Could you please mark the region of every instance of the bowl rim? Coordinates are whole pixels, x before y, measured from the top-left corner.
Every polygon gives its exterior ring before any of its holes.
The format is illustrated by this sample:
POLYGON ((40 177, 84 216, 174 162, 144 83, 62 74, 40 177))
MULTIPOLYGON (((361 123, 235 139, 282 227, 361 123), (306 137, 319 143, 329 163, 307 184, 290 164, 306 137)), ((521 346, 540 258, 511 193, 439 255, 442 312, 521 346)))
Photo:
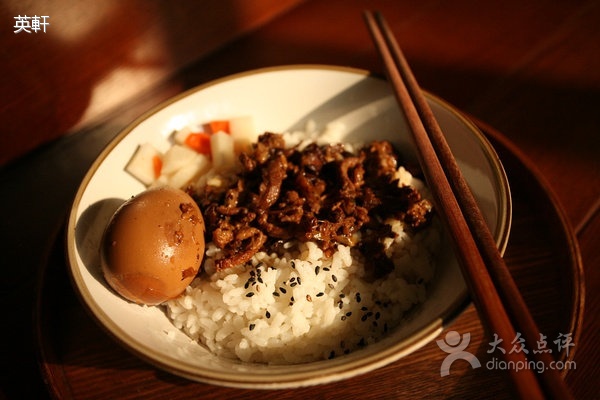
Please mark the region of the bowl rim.
MULTIPOLYGON (((132 131, 145 120, 171 105, 195 93, 219 84, 253 75, 284 71, 303 70, 318 70, 343 72, 378 79, 385 79, 380 75, 368 70, 345 66, 314 64, 293 64, 287 65, 254 69, 229 75, 209 81, 184 91, 162 102, 140 115, 113 137, 90 165, 79 186, 72 202, 68 216, 65 244, 70 279, 80 301, 99 326, 121 345, 140 358, 161 369, 192 380, 224 386, 244 388, 266 389, 299 387, 340 380, 379 368, 408 354, 434 339, 457 317, 467 308, 471 301, 466 288, 440 317, 410 336, 376 354, 349 362, 330 363, 326 371, 299 370, 281 375, 274 381, 272 376, 259 374, 250 376, 244 376, 244 380, 236 379, 234 374, 214 373, 206 368, 200 376, 192 366, 176 366, 161 354, 142 344, 126 340, 129 336, 121 327, 113 323, 96 302, 83 282, 76 258, 75 229, 78 220, 77 213, 82 198, 92 178, 100 166, 117 145, 132 131)), ((449 103, 437 96, 424 90, 427 99, 438 104, 459 119, 474 135, 487 159, 494 166, 493 170, 496 180, 502 184, 499 188, 500 210, 498 217, 496 231, 492 233, 502 255, 505 251, 508 241, 512 219, 512 203, 509 183, 503 166, 491 143, 474 123, 449 103)))

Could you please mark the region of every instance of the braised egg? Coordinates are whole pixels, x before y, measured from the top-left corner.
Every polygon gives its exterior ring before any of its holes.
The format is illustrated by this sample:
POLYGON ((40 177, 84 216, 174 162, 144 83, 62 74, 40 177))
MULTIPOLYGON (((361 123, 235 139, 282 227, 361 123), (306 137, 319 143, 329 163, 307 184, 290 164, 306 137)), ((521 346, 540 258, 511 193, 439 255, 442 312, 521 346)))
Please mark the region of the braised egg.
POLYGON ((182 293, 200 270, 205 248, 204 232, 205 228, 203 217, 196 202, 184 191, 166 186, 149 189, 127 200, 113 215, 104 233, 101 251, 101 263, 104 276, 109 285, 124 298, 140 304, 155 305, 175 297, 182 293))

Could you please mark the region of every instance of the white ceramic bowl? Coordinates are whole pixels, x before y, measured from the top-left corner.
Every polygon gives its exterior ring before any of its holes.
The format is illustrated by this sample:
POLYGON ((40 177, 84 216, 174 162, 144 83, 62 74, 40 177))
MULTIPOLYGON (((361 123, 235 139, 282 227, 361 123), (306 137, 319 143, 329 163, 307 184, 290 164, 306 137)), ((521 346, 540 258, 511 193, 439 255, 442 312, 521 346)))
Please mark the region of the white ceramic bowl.
MULTIPOLYGON (((161 308, 140 306, 127 302, 110 290, 102 276, 98 256, 102 232, 117 205, 145 188, 123 169, 139 143, 149 142, 162 151, 169 147, 168 137, 173 130, 189 124, 245 115, 251 115, 258 131, 284 131, 304 127, 308 120, 314 121, 319 129, 334 121, 344 127, 339 140, 389 139, 397 144, 406 156, 416 159, 403 118, 387 83, 363 70, 338 67, 308 65, 271 68, 247 72, 208 83, 180 95, 145 114, 117 136, 100 155, 85 177, 77 193, 68 222, 67 246, 72 281, 83 302, 100 324, 115 340, 140 357, 162 369, 193 380, 234 387, 265 388, 295 387, 341 380, 381 367, 414 351, 436 337, 450 321, 468 305, 466 287, 448 242, 444 244, 436 278, 430 289, 429 298, 413 314, 410 321, 378 343, 347 355, 330 360, 290 366, 276 366, 249 364, 218 358, 173 327, 161 308)), ((505 247, 510 229, 511 203, 508 183, 500 162, 492 147, 476 127, 451 106, 438 98, 428 95, 428 100, 470 185, 501 250, 505 247)))

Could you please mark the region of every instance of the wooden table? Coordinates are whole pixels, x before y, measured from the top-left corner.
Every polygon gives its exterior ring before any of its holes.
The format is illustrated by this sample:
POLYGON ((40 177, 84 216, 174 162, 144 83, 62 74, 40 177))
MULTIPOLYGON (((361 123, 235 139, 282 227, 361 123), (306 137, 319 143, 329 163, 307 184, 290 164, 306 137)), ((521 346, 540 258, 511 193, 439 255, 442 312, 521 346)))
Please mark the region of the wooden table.
MULTIPOLYGON (((0 39, 10 57, 0 75, 3 100, 0 116, 4 126, 0 180, 3 221, 1 298, 12 318, 2 328, 0 398, 249 398, 421 398, 512 398, 511 386, 502 370, 472 369, 465 363, 454 363, 449 377, 441 377, 438 370, 445 355, 433 342, 402 360, 352 380, 300 390, 256 391, 221 388, 187 381, 160 371, 120 349, 95 323, 75 297, 66 273, 62 244, 65 215, 82 176, 102 147, 133 118, 159 102, 190 87, 227 74, 267 66, 310 63, 344 65, 383 71, 362 20, 363 7, 381 10, 394 30, 421 85, 471 116, 492 141, 508 173, 515 204, 513 229, 505 257, 541 328, 551 339, 559 333, 574 333, 572 360, 577 367, 566 372, 566 380, 576 399, 598 398, 599 270, 600 141, 597 136, 600 125, 600 3, 596 1, 553 2, 549 0, 476 2, 317 0, 276 2, 220 2, 205 9, 190 5, 169 6, 166 2, 128 2, 127 7, 72 8, 70 14, 45 4, 20 10, 17 2, 7 2, 0 10, 5 20, 25 13, 51 16, 47 33, 15 34, 9 26, 0 39)), ((469 349, 484 361, 490 340, 484 334, 475 310, 471 305, 448 329, 473 335, 469 349)))

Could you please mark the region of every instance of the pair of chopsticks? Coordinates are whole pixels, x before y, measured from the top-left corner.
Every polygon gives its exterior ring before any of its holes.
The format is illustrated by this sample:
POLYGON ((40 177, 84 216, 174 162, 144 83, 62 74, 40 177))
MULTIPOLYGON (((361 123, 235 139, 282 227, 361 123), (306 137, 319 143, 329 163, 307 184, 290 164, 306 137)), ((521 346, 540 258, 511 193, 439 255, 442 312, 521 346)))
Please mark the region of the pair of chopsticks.
MULTIPOLYGON (((493 237, 462 174, 439 126, 399 46, 381 14, 366 11, 365 19, 373 39, 385 65, 388 78, 411 131, 421 167, 431 190, 440 215, 448 232, 453 239, 454 247, 463 275, 479 314, 489 334, 496 334, 505 346, 514 342, 518 334, 522 335, 529 353, 536 362, 541 361, 545 367, 543 372, 536 372, 532 369, 509 369, 516 391, 522 398, 533 399, 548 397, 555 398, 571 398, 570 393, 558 371, 550 367, 554 359, 546 352, 533 353, 542 337, 525 303, 504 262, 493 237)), ((524 351, 507 351, 503 355, 508 365, 528 365, 524 351)))

